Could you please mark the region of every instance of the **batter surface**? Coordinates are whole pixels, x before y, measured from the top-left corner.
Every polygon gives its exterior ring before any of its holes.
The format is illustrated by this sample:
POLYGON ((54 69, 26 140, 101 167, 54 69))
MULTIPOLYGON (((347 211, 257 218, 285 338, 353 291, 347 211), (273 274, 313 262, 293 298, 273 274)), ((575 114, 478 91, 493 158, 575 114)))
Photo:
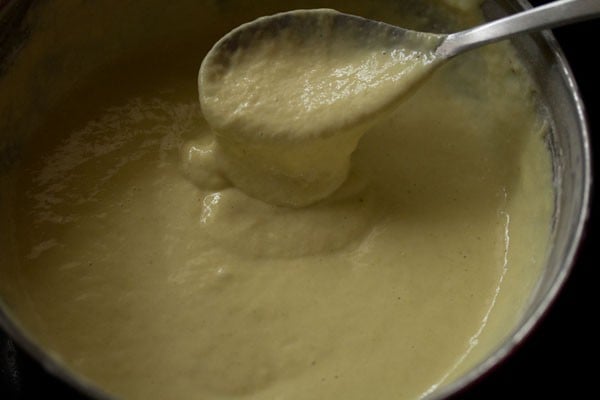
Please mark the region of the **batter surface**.
MULTIPOLYGON (((489 321, 502 310, 497 304, 507 282, 534 282, 544 257, 553 206, 550 157, 543 138, 547 123, 540 117, 529 78, 508 46, 497 45, 465 55, 441 68, 388 117, 370 126, 352 156, 349 177, 341 187, 325 200, 304 208, 278 207, 246 195, 221 174, 210 151, 214 137, 201 113, 195 81, 199 54, 172 47, 133 54, 91 75, 56 106, 36 133, 19 178, 17 231, 20 253, 19 282, 23 306, 15 306, 15 313, 41 344, 51 348, 66 365, 109 392, 127 399, 199 398, 204 399, 417 399, 434 391, 464 364, 486 334, 489 321)), ((518 315, 524 300, 510 303, 507 314, 518 315)), ((466 18, 471 22, 479 17, 475 11, 466 18)), ((413 16, 418 26, 424 16, 413 16)))

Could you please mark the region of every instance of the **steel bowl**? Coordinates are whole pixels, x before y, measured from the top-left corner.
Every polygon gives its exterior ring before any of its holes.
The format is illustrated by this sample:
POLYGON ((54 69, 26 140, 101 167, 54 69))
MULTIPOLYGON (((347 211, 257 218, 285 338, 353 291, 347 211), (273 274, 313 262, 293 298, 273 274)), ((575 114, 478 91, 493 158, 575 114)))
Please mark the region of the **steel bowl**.
MULTIPOLYGON (((34 36, 39 35, 40 26, 36 24, 46 7, 40 7, 45 1, 27 0, 0 0, 0 222, 0 326, 50 373, 92 397, 99 399, 111 399, 104 391, 67 368, 46 349, 40 346, 34 335, 24 329, 11 310, 11 303, 14 277, 10 272, 17 259, 17 248, 13 234, 14 228, 10 210, 14 205, 14 178, 12 174, 19 166, 20 154, 28 142, 31 127, 52 101, 69 82, 84 74, 107 53, 122 51, 117 46, 97 47, 103 27, 93 26, 89 33, 73 32, 73 40, 69 43, 52 42, 52 29, 71 30, 71 26, 45 27, 43 34, 48 36, 37 60, 28 70, 17 68, 19 58, 34 36), (2 93, 3 85, 18 85, 21 91, 42 94, 38 101, 22 106, 27 97, 7 97, 2 93), (49 70, 53 73, 51 80, 46 79, 49 70), (18 114, 21 109, 29 110, 26 114, 18 114)), ((551 240, 543 270, 519 316, 512 325, 505 327, 505 334, 488 353, 455 380, 429 395, 430 399, 442 399, 460 391, 497 365, 518 346, 531 331, 556 297, 571 270, 588 214, 591 180, 590 144, 583 103, 569 66, 551 32, 519 36, 512 41, 535 81, 552 125, 546 140, 552 154, 555 203, 551 240)), ((527 1, 489 0, 481 5, 487 18, 491 20, 532 6, 527 1)), ((74 10, 74 15, 85 16, 79 9, 89 6, 84 1, 62 1, 74 10)), ((144 14, 143 8, 165 6, 161 1, 138 5, 140 15, 144 14)), ((307 1, 307 7, 328 6, 328 1, 307 1)), ((122 30, 137 29, 138 25, 134 24, 122 30)), ((224 26, 222 34, 233 26, 224 26)), ((148 29, 148 25, 140 25, 139 29, 148 29)), ((121 17, 123 24, 131 22, 121 17)), ((286 4, 278 7, 284 10, 286 4)))

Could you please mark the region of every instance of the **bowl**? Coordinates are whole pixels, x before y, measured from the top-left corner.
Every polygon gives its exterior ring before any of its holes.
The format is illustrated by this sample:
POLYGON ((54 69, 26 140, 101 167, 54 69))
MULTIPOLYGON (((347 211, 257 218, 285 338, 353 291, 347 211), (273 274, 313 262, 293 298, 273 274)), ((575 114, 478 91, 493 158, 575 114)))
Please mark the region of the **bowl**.
MULTIPOLYGON (((161 30, 159 21, 167 26, 182 15, 194 15, 194 2, 183 1, 164 10, 163 20, 157 20, 157 10, 165 6, 160 2, 145 4, 143 8, 130 4, 121 6, 111 23, 105 25, 97 18, 99 9, 106 13, 111 9, 109 0, 93 5, 73 1, 56 8, 35 0, 0 3, 0 87, 8 90, 4 93, 25 93, 29 95, 0 97, 0 217, 5 222, 0 230, 0 324, 15 341, 43 365, 49 372, 95 398, 104 399, 111 398, 104 391, 64 366, 55 355, 42 346, 33 334, 24 328, 14 312, 14 271, 18 254, 11 211, 14 207, 15 185, 13 173, 18 168, 22 151, 30 142, 30 132, 54 101, 105 58, 117 56, 144 40, 167 41, 187 30, 185 22, 172 32, 161 30), (131 37, 126 47, 119 42, 107 43, 105 35, 127 35, 131 37), (20 59, 26 50, 35 55, 30 62, 22 63, 20 59), (91 22, 87 24, 63 24, 70 18, 91 22), (34 43, 31 38, 42 39, 34 43)), ((519 345, 532 330, 557 295, 571 269, 588 213, 591 178, 590 147, 583 103, 568 64, 551 33, 545 32, 515 38, 512 42, 535 81, 551 122, 550 134, 546 139, 552 154, 555 203, 551 240, 543 270, 536 282, 529 287, 530 292, 520 314, 503 328, 503 334, 494 339, 496 343, 457 378, 428 396, 433 399, 445 398, 463 389, 498 364, 519 345)), ((485 1, 482 6, 486 18, 493 19, 531 6, 526 1, 485 1)), ((238 7, 248 7, 246 20, 258 15, 290 8, 288 4, 274 5, 266 1, 251 7, 239 2, 238 7)), ((205 32, 215 40, 230 29, 244 21, 232 17, 224 11, 222 28, 205 32)), ((306 2, 306 7, 329 6, 331 2, 306 2)))

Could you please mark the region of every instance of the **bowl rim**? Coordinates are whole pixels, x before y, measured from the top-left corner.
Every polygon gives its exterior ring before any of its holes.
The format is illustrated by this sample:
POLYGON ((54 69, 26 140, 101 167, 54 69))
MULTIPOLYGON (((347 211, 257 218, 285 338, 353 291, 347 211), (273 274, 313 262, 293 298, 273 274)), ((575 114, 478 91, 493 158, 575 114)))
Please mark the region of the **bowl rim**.
MULTIPOLYGON (((488 356, 454 381, 441 387, 425 398, 429 400, 441 400, 463 391, 489 374, 522 345, 550 309, 571 272, 580 248, 590 214, 590 202, 592 186, 592 168, 591 147, 589 135, 589 127, 584 103, 573 73, 564 53, 551 30, 546 30, 541 32, 531 33, 533 37, 541 37, 544 44, 548 46, 565 85, 569 89, 570 97, 576 111, 577 128, 582 144, 581 150, 583 171, 581 192, 576 195, 581 195, 581 208, 564 256, 564 263, 539 303, 528 314, 488 356)), ((533 8, 529 0, 515 0, 517 7, 523 10, 533 8)))

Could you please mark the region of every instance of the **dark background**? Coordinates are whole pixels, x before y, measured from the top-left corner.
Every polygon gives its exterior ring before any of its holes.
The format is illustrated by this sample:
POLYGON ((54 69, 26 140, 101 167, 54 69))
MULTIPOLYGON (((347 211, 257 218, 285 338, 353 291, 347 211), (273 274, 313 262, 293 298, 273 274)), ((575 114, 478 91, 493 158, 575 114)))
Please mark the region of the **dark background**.
MULTIPOLYGON (((596 397, 598 390, 595 385, 600 369, 597 365, 598 331, 595 327, 598 317, 595 269, 600 251, 596 242, 600 232, 599 210, 594 200, 599 198, 597 185, 593 191, 591 217, 588 224, 585 237, 572 273, 557 299, 536 329, 509 358, 467 390, 452 398, 456 400, 463 399, 558 398, 583 398, 596 397)), ((594 137, 600 134, 600 61, 597 56, 600 51, 600 21, 592 21, 555 29, 554 33, 569 61, 581 91, 587 109, 594 155, 599 155, 599 139, 594 137)), ((66 400, 90 400, 46 373, 40 366, 21 350, 0 329, 0 400, 25 400, 55 398, 66 400)), ((594 164, 594 176, 600 176, 598 166, 594 164)), ((531 1, 535 6, 548 1, 531 1)))

